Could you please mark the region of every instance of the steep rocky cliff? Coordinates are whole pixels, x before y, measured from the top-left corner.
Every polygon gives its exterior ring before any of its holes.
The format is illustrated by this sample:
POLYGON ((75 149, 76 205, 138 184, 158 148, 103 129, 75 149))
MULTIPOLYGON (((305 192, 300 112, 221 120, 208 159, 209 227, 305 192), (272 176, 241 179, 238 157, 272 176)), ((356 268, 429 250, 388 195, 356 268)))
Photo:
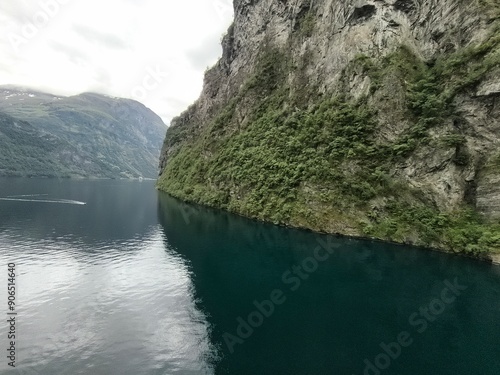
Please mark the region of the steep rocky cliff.
POLYGON ((160 164, 159 188, 179 198, 229 210, 249 217, 326 232, 365 236, 432 247, 484 257, 494 257, 500 249, 500 3, 495 0, 234 0, 235 19, 223 40, 223 57, 206 74, 201 97, 182 114, 173 120, 165 139, 160 164))

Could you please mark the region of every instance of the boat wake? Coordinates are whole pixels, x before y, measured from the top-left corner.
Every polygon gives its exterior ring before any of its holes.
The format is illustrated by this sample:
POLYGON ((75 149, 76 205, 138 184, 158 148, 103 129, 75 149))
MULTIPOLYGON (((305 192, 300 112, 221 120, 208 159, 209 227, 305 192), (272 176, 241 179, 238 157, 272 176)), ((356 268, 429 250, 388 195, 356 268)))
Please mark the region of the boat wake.
MULTIPOLYGON (((76 201, 77 200, 57 199, 36 199, 22 198, 7 197, 3 198, 0 198, 0 201, 6 201, 27 202, 52 203, 80 205, 86 205, 86 202, 76 201)), ((25 197, 30 197, 41 196, 43 195, 25 195, 25 197)))

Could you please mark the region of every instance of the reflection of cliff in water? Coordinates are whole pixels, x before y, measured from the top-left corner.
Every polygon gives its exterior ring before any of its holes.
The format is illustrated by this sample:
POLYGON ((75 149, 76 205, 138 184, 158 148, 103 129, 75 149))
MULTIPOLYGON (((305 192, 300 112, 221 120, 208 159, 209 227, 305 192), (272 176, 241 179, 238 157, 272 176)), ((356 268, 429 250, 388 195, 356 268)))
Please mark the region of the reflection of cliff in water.
MULTIPOLYGON (((209 340, 210 327, 203 312, 198 308, 189 263, 166 243, 163 229, 157 222, 157 201, 153 183, 144 189, 129 181, 111 182, 110 185, 86 181, 77 185, 88 189, 90 199, 101 199, 103 206, 91 204, 84 210, 71 211, 70 220, 62 214, 70 211, 51 204, 8 202, 10 211, 0 210, 0 264, 15 262, 19 275, 19 305, 22 312, 22 332, 28 333, 29 338, 19 346, 18 357, 25 359, 20 364, 21 374, 31 370, 40 375, 89 373, 101 374, 213 374, 212 358, 215 351, 209 340), (103 224, 106 219, 114 226, 104 226, 94 235, 94 223, 87 223, 93 216, 99 220, 95 225, 103 224), (108 229, 112 231, 108 240, 103 235, 108 229), (54 227, 55 235, 50 235, 49 229, 54 227), (34 205, 30 214, 28 204, 34 205)), ((62 181, 60 194, 69 194, 74 182, 62 181)), ((7 337, 8 325, 1 325, 0 332, 1 337, 7 337)), ((7 362, 0 364, 0 374, 8 372, 7 362)), ((73 193, 84 195, 82 190, 75 189, 73 193)), ((0 201, 0 209, 7 207, 0 201)), ((54 185, 53 180, 44 186, 54 185)), ((26 186, 32 182, 25 179, 26 186)))
MULTIPOLYGON (((363 359, 378 349, 381 340, 407 328, 409 316, 441 290, 443 280, 457 278, 470 285, 482 285, 472 295, 465 295, 450 308, 450 312, 439 317, 440 323, 421 336, 414 350, 410 350, 394 364, 395 373, 416 373, 423 368, 421 359, 422 351, 433 365, 443 369, 450 366, 449 356, 458 358, 469 350, 469 339, 460 334, 466 325, 482 325, 472 317, 492 309, 485 306, 491 300, 496 278, 489 279, 484 277, 491 269, 489 265, 443 254, 407 247, 375 242, 332 237, 332 241, 340 246, 330 257, 304 279, 297 290, 291 291, 292 284, 283 282, 283 273, 300 265, 313 254, 318 238, 327 239, 323 235, 264 224, 224 212, 182 202, 160 192, 158 210, 159 221, 163 228, 167 245, 176 251, 188 262, 198 308, 205 313, 211 327, 211 341, 219 350, 221 358, 216 367, 216 374, 246 374, 295 373, 300 374, 363 373, 363 359), (224 340, 224 333, 236 334, 239 317, 246 319, 256 308, 254 302, 269 300, 271 292, 276 289, 282 290, 287 299, 241 344, 236 344, 231 354, 224 340), (450 340, 450 327, 455 327, 457 334, 452 334, 455 346, 443 349, 441 343, 450 340)), ((494 346, 492 337, 488 344, 494 346)))

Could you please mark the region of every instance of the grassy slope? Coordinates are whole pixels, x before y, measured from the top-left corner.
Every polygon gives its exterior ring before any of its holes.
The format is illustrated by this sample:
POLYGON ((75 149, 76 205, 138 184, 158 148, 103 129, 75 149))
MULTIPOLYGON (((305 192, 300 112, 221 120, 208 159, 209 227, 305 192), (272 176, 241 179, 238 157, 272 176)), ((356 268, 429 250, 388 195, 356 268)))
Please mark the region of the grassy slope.
POLYGON ((77 171, 72 169, 66 160, 57 156, 60 151, 71 147, 69 145, 57 138, 41 133, 29 123, 15 119, 10 116, 0 113, 0 143, 2 146, 0 149, 0 175, 15 176, 41 176, 48 177, 77 175, 77 171))
POLYGON ((457 165, 468 163, 467 155, 459 151, 464 138, 460 133, 450 133, 437 140, 428 137, 429 129, 436 127, 453 114, 452 101, 456 94, 476 84, 484 74, 500 64, 500 36, 496 30, 486 42, 444 57, 430 65, 420 61, 404 46, 380 62, 361 55, 347 69, 360 68, 372 79, 371 93, 375 94, 383 84, 383 78, 389 74, 399 77, 406 90, 407 116, 413 125, 395 140, 382 142, 374 136, 378 128, 376 108, 370 108, 368 96, 355 100, 338 94, 318 96, 313 88, 290 87, 283 83, 293 64, 285 52, 268 47, 264 48, 254 74, 245 84, 238 95, 221 110, 217 118, 192 137, 187 137, 193 130, 184 125, 169 128, 166 141, 177 145, 158 183, 160 189, 182 199, 225 209, 247 216, 276 223, 308 228, 315 230, 369 236, 382 239, 428 246, 479 256, 500 251, 500 224, 484 223, 471 207, 464 206, 451 213, 442 213, 418 192, 390 175, 393 166, 409 157, 424 144, 434 141, 436 147, 449 147, 457 150, 454 161, 457 165), (252 119, 243 126, 234 119, 235 108, 243 102, 246 107, 251 103, 252 119), (303 97, 314 98, 305 104, 303 97))

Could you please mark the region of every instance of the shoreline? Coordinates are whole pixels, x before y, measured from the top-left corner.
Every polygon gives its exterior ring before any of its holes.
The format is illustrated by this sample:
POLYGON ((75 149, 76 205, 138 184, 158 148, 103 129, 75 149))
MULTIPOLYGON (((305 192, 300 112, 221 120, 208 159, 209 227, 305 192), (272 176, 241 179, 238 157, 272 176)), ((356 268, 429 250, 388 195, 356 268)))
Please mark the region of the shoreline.
POLYGON ((491 260, 492 264, 500 266, 500 254, 495 254, 491 255, 491 260))
POLYGON ((235 215, 257 222, 274 225, 285 228, 295 229, 307 231, 313 233, 324 235, 331 235, 350 239, 370 241, 401 246, 411 246, 420 250, 438 252, 452 255, 492 264, 496 266, 500 266, 500 254, 494 254, 488 253, 481 256, 474 256, 469 254, 458 252, 453 252, 442 248, 394 241, 386 240, 374 237, 369 237, 361 235, 355 235, 339 233, 333 233, 315 230, 311 228, 300 226, 295 226, 287 224, 278 224, 242 214, 200 203, 182 199, 173 195, 166 191, 162 190, 157 186, 155 186, 156 190, 160 192, 168 195, 184 203, 195 205, 202 207, 221 211, 235 215))

